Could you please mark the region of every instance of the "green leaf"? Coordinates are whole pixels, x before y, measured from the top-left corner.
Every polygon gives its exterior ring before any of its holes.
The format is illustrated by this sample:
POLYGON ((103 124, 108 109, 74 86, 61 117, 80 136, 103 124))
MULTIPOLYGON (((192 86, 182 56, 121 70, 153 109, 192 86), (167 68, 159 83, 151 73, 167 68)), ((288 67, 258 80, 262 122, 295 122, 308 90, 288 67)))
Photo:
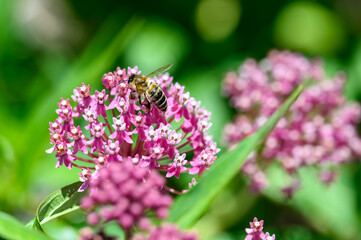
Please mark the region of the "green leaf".
POLYGON ((311 226, 321 232, 335 237, 335 239, 354 240, 361 240, 360 232, 361 226, 361 222, 357 213, 357 206, 356 193, 358 186, 353 186, 349 168, 340 168, 341 172, 341 179, 329 186, 327 186, 320 181, 317 175, 317 169, 310 167, 299 169, 298 174, 301 180, 301 188, 294 195, 292 199, 286 202, 284 196, 279 190, 284 187, 286 175, 280 167, 273 163, 267 170, 267 174, 271 183, 269 188, 263 191, 263 194, 274 201, 281 204, 285 204, 295 209, 303 215, 311 226))
POLYGON ((198 184, 191 189, 188 193, 181 196, 176 199, 171 209, 169 221, 178 223, 181 227, 186 228, 191 227, 208 208, 216 196, 231 180, 239 171, 240 168, 250 153, 262 144, 268 135, 273 129, 279 120, 291 106, 303 89, 303 84, 297 88, 276 113, 273 114, 270 118, 256 133, 240 142, 235 149, 222 155, 217 159, 209 170, 203 175, 198 184))
POLYGON ((5 213, 1 212, 0 213, 0 239, 25 240, 23 239, 30 240, 44 240, 49 239, 47 236, 31 230, 25 227, 22 222, 19 221, 13 217, 5 213))
POLYGON ((120 227, 118 223, 114 221, 110 221, 104 225, 104 231, 106 235, 107 236, 117 238, 119 240, 124 240, 125 238, 123 229, 120 227))
POLYGON ((60 216, 79 209, 79 202, 81 198, 85 195, 86 191, 82 192, 77 191, 82 184, 82 182, 77 182, 66 186, 53 193, 43 200, 39 206, 36 213, 36 217, 30 222, 26 226, 29 228, 38 230, 42 232, 45 232, 41 225, 51 220, 60 216))
POLYGON ((361 75, 361 67, 360 69, 361 61, 361 41, 359 41, 354 49, 352 59, 350 64, 349 69, 345 69, 347 73, 348 77, 346 82, 345 85, 345 91, 344 91, 347 98, 347 99, 352 100, 360 100, 361 98, 361 85, 360 81, 361 75))

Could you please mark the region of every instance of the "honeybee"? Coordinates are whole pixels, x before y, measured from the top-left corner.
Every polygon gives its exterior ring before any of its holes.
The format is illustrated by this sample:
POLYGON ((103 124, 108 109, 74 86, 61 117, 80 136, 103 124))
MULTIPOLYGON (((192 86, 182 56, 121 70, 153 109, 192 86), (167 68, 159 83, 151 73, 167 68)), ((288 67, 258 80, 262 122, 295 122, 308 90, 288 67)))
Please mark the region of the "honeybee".
POLYGON ((134 74, 129 77, 128 82, 129 86, 134 90, 132 93, 137 92, 140 105, 141 103, 141 96, 145 96, 145 103, 143 103, 146 107, 148 113, 150 110, 150 102, 153 102, 156 107, 160 110, 164 112, 167 110, 167 98, 160 86, 150 78, 169 69, 174 64, 169 64, 162 67, 145 76, 143 75, 134 75, 134 74))

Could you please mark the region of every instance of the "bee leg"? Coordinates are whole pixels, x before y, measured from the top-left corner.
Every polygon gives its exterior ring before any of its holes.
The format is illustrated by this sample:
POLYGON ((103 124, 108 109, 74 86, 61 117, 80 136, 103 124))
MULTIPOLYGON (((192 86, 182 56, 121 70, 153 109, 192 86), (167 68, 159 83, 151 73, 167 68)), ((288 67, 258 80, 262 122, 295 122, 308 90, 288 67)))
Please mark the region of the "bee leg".
POLYGON ((133 100, 136 98, 135 95, 136 90, 135 92, 134 90, 130 92, 129 98, 133 100))
POLYGON ((149 101, 146 97, 143 104, 146 108, 146 113, 148 114, 150 112, 150 108, 151 106, 149 101))
POLYGON ((143 106, 141 105, 145 106, 146 110, 147 115, 150 111, 150 103, 146 97, 145 96, 144 101, 141 100, 141 96, 139 95, 138 94, 138 98, 140 106, 143 106))

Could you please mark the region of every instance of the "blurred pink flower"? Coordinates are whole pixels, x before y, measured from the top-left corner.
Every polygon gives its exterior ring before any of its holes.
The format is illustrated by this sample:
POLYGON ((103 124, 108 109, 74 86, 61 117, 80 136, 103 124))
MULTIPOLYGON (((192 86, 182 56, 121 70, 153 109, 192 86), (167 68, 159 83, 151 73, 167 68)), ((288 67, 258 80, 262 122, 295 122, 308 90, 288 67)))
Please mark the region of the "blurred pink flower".
POLYGON ((82 198, 81 205, 82 208, 89 211, 87 218, 88 225, 96 225, 100 222, 117 221, 119 225, 125 229, 129 229, 138 226, 138 222, 142 219, 147 218, 147 214, 153 211, 159 219, 163 219, 167 217, 168 209, 173 200, 170 196, 160 192, 166 180, 156 172, 150 172, 145 169, 135 165, 129 160, 124 160, 122 164, 112 163, 98 170, 96 177, 91 178, 90 183, 90 189, 86 197, 82 198))
MULTIPOLYGON (((244 165, 242 170, 251 180, 251 186, 253 190, 258 191, 267 187, 268 183, 265 171, 268 165, 273 161, 279 161, 285 172, 297 178, 297 169, 304 166, 311 165, 316 166, 322 170, 321 180, 328 184, 335 179, 336 173, 326 170, 361 156, 361 140, 357 133, 356 125, 359 121, 361 116, 361 108, 359 104, 347 101, 342 93, 345 80, 345 75, 341 73, 330 79, 326 77, 323 70, 322 63, 319 59, 311 61, 301 55, 285 51, 271 51, 267 57, 258 63, 254 60, 246 60, 241 66, 238 74, 233 72, 227 73, 224 79, 223 89, 225 94, 230 98, 230 104, 239 112, 232 123, 226 125, 224 131, 224 139, 229 148, 233 148, 238 142, 254 132, 267 121, 270 116, 276 111, 295 88, 305 81, 309 81, 305 89, 288 112, 278 123, 265 142, 262 152, 253 153, 244 165)), ((291 196, 293 191, 297 189, 300 184, 292 184, 283 190, 286 195, 291 196)))
POLYGON ((149 237, 145 237, 144 235, 139 235, 133 238, 133 240, 184 240, 194 240, 199 239, 195 233, 191 233, 180 230, 177 226, 169 224, 165 224, 161 226, 151 230, 149 234, 149 237))

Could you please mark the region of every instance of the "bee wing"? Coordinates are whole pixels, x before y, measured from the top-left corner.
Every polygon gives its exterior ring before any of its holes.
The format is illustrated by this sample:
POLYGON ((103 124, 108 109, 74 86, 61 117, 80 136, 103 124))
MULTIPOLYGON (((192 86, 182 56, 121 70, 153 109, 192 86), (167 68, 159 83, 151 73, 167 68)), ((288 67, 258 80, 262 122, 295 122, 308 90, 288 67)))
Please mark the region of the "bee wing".
POLYGON ((147 77, 151 77, 155 76, 155 75, 163 72, 167 70, 173 66, 173 64, 169 64, 167 65, 162 67, 154 71, 146 76, 147 77))

